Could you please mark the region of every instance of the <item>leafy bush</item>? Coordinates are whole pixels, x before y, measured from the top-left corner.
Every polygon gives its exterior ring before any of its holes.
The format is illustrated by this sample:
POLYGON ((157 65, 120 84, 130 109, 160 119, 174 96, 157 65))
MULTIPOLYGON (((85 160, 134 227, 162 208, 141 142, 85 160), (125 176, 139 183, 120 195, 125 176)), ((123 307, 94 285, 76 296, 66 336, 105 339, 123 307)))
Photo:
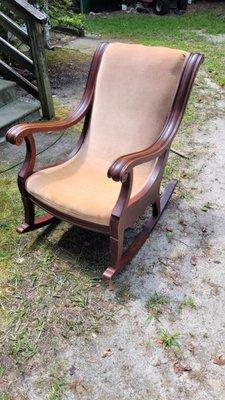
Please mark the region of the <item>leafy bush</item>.
POLYGON ((55 0, 47 0, 49 1, 43 0, 29 0, 28 2, 34 5, 38 5, 37 4, 41 7, 46 7, 47 3, 50 10, 54 8, 56 8, 59 12, 59 9, 64 10, 68 9, 72 4, 72 0, 59 0, 61 1, 55 0))
POLYGON ((69 13, 71 14, 57 15, 56 13, 50 14, 51 20, 51 24, 53 28, 57 26, 57 25, 61 25, 73 28, 80 30, 83 30, 84 28, 84 17, 80 14, 75 14, 69 13))
POLYGON ((73 2, 70 0, 64 0, 60 1, 56 0, 50 0, 46 1, 42 0, 30 0, 30 3, 34 4, 39 6, 40 10, 43 9, 46 13, 46 6, 48 2, 48 8, 50 20, 51 25, 53 28, 59 25, 70 27, 76 29, 80 31, 84 29, 84 20, 83 16, 79 14, 75 14, 70 11, 69 10, 73 2))

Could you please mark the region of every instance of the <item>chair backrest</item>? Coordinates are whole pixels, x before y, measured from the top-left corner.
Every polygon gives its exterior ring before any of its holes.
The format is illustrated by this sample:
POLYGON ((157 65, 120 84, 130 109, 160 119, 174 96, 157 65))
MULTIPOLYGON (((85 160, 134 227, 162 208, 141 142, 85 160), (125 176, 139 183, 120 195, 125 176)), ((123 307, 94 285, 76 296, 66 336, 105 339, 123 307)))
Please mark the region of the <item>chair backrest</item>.
POLYGON ((97 78, 92 115, 88 135, 84 145, 84 149, 89 162, 92 160, 96 168, 102 168, 107 169, 116 158, 123 155, 145 149, 156 141, 163 127, 170 112, 180 79, 188 54, 182 51, 163 47, 149 47, 141 45, 131 44, 113 43, 108 46, 103 55, 97 78))

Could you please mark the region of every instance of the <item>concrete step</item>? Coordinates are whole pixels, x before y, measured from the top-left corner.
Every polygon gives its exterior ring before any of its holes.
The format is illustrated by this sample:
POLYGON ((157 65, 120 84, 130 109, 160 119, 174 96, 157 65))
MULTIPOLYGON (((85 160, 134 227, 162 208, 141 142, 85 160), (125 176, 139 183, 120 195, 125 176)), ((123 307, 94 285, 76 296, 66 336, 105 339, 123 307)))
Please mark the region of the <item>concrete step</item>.
POLYGON ((30 122, 36 120, 36 121, 41 118, 40 113, 40 106, 37 104, 14 100, 14 101, 0 108, 0 143, 4 140, 4 136, 8 129, 12 126, 18 123, 23 122, 30 122))
POLYGON ((6 104, 10 103, 15 100, 16 96, 15 92, 16 84, 15 82, 8 81, 0 79, 0 108, 4 107, 6 104))

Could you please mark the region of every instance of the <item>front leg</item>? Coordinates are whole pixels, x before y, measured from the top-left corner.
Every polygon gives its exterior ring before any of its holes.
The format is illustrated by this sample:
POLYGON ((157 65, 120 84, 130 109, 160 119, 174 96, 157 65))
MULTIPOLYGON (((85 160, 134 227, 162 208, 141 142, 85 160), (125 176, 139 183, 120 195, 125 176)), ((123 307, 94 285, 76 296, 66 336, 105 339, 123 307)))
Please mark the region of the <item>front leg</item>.
POLYGON ((122 267, 121 262, 121 260, 123 252, 124 232, 122 231, 118 236, 117 238, 112 236, 110 236, 110 253, 112 265, 105 270, 102 277, 103 281, 108 282, 110 283, 112 279, 121 268, 122 267))
POLYGON ((153 208, 153 214, 150 218, 144 225, 142 229, 128 248, 123 252, 123 242, 124 234, 118 235, 118 239, 110 237, 110 247, 112 251, 113 262, 111 267, 110 265, 103 274, 103 280, 111 285, 112 284, 112 280, 119 271, 127 264, 128 264, 137 253, 145 242, 159 220, 168 203, 173 192, 176 186, 177 181, 173 180, 167 186, 165 190, 160 199, 160 203, 155 206, 155 211, 153 208))
POLYGON ((25 222, 18 226, 17 228, 17 232, 21 234, 36 230, 49 224, 56 221, 58 219, 54 217, 54 216, 50 214, 46 214, 40 217, 35 219, 35 206, 32 200, 25 196, 22 196, 23 206, 24 204, 25 218, 25 222))

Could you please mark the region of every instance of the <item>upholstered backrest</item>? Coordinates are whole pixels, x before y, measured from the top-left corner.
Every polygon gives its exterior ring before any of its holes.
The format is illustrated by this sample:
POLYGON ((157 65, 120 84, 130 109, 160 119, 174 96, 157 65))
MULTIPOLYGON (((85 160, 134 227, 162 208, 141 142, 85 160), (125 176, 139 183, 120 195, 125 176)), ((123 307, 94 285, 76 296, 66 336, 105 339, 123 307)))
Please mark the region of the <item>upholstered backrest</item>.
POLYGON ((141 45, 131 44, 113 43, 108 46, 103 55, 97 78, 93 108, 89 131, 83 150, 83 155, 88 162, 92 161, 95 168, 107 169, 116 158, 123 155, 145 149, 156 141, 163 127, 171 109, 185 62, 188 54, 179 50, 157 47, 149 47, 141 45))

